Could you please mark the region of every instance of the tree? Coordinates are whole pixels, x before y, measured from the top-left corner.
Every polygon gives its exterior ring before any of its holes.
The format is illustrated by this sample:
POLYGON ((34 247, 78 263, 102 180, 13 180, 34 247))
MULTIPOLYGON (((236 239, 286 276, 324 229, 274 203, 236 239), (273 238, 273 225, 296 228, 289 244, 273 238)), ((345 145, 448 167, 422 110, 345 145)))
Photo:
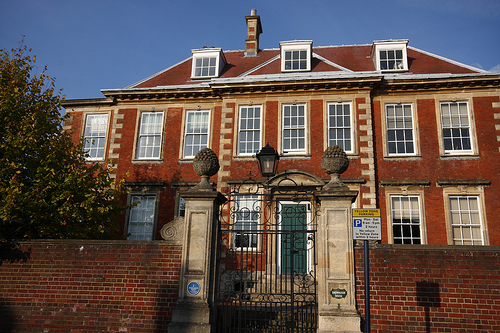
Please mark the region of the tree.
POLYGON ((102 239, 117 238, 117 216, 126 208, 119 198, 123 192, 122 186, 111 177, 112 170, 101 164, 88 164, 82 151, 82 144, 76 145, 70 140, 70 133, 62 131, 62 123, 64 119, 60 114, 62 97, 60 91, 55 92, 55 81, 46 74, 46 68, 36 75, 36 57, 31 55, 31 51, 22 45, 17 49, 13 49, 11 53, 2 49, 0 59, 0 241, 42 238, 73 238, 102 239))

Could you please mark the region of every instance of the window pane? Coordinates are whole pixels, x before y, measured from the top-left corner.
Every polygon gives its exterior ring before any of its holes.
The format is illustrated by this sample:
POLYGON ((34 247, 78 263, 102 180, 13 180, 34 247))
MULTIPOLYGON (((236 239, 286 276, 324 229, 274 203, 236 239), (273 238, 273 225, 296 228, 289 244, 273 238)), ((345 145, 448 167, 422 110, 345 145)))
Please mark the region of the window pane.
POLYGON ((441 103, 441 121, 443 132, 443 140, 444 148, 446 153, 461 152, 470 152, 472 151, 470 130, 468 104, 465 102, 452 102, 450 103, 441 103))
POLYGON ((380 70, 393 70, 402 69, 404 68, 403 61, 403 50, 399 49, 401 50, 384 50, 380 51, 379 55, 380 61, 380 70))
POLYGON ((337 104, 328 104, 328 129, 329 127, 328 134, 329 134, 328 141, 329 146, 334 145, 338 145, 343 148, 347 153, 352 152, 351 131, 352 130, 350 109, 351 103, 339 103, 337 104))
POLYGON ((305 137, 306 133, 305 128, 305 105, 284 105, 283 108, 283 152, 297 152, 301 153, 305 152, 305 137))
POLYGON ((284 54, 284 69, 287 70, 305 70, 307 69, 308 59, 307 51, 303 50, 296 50, 292 51, 285 51, 284 54))
POLYGON ((204 58, 197 58, 195 61, 195 70, 194 72, 196 77, 207 77, 216 76, 217 62, 217 58, 215 57, 206 57, 204 58))
POLYGON ((420 211, 419 196, 391 196, 391 209, 393 233, 393 242, 396 244, 421 244, 421 239, 420 235, 421 231, 420 220, 421 222, 420 211))
POLYGON ((96 114, 94 115, 87 115, 85 125, 83 143, 84 141, 83 151, 88 154, 87 159, 90 160, 102 160, 104 157, 104 149, 105 139, 107 128, 108 114, 96 114))
POLYGON ((234 230, 242 232, 235 233, 233 244, 234 248, 257 249, 258 243, 258 232, 257 234, 260 212, 260 208, 256 195, 246 195, 242 196, 238 196, 235 201, 234 214, 235 221, 234 222, 234 230))
POLYGON ((184 141, 184 158, 190 158, 195 156, 200 150, 208 147, 208 143, 210 111, 187 111, 186 116, 185 134, 184 141))
POLYGON ((415 154, 415 144, 413 138, 414 138, 413 131, 413 118, 411 104, 407 104, 405 105, 386 105, 387 142, 388 152, 390 154, 415 154))
POLYGON ((238 141, 238 150, 239 154, 252 154, 257 153, 261 146, 260 139, 260 122, 261 124, 260 114, 261 106, 248 106, 240 108, 239 130, 238 141))
POLYGON ((477 196, 450 196, 449 200, 450 208, 450 214, 452 226, 454 244, 463 245, 481 245, 484 243, 482 237, 483 234, 478 202, 479 200, 477 196))
POLYGON ((143 112, 141 116, 136 153, 136 158, 141 159, 155 159, 160 158, 161 144, 163 121, 163 112, 143 112))
POLYGON ((129 233, 128 240, 152 240, 154 227, 155 216, 156 196, 133 196, 131 202, 132 204, 137 203, 136 205, 130 208, 128 233, 129 233))

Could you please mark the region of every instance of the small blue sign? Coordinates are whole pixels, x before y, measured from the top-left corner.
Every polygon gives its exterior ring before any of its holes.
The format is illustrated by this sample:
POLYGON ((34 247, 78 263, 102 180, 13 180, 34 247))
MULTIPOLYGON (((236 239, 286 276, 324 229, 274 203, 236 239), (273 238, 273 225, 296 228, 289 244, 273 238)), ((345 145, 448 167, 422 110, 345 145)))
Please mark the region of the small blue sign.
POLYGON ((189 282, 187 289, 189 294, 192 295, 197 295, 200 291, 200 285, 196 282, 191 282, 190 284, 189 282))
POLYGON ((354 219, 354 227, 362 227, 362 219, 354 219))

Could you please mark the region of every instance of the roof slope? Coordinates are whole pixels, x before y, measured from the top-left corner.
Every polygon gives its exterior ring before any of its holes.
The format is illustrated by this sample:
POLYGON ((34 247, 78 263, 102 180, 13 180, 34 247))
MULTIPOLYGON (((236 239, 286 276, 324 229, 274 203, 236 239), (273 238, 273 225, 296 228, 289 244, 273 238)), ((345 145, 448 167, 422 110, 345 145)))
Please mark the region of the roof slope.
MULTIPOLYGON (((370 56, 372 47, 371 45, 332 46, 322 47, 313 47, 312 73, 348 73, 352 75, 357 73, 364 74, 368 72, 380 73, 376 71, 373 60, 370 56)), ((280 49, 261 50, 255 57, 245 57, 244 51, 225 51, 224 56, 228 61, 218 79, 226 79, 266 75, 281 74, 280 49)), ((440 74, 444 73, 455 74, 465 74, 484 73, 484 71, 408 46, 407 50, 409 74, 440 74)), ((187 87, 198 84, 211 81, 206 79, 202 80, 191 79, 192 57, 179 63, 126 88, 127 89, 138 89, 177 86, 183 86, 187 87)), ((294 73, 287 73, 286 75, 294 75, 294 73)))

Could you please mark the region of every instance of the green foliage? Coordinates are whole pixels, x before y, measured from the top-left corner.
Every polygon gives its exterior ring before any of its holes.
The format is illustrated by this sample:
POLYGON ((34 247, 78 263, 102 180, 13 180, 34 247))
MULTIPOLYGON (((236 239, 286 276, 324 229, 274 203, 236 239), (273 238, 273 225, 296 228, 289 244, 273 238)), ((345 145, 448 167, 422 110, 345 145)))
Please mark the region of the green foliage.
POLYGON ((1 49, 0 60, 0 241, 41 238, 109 239, 117 237, 117 226, 116 218, 125 208, 119 199, 123 191, 121 184, 116 184, 111 175, 112 170, 101 164, 87 164, 80 145, 76 145, 71 142, 70 133, 63 132, 60 111, 62 97, 60 92, 55 92, 54 79, 46 75, 46 68, 39 74, 34 74, 36 59, 26 47, 21 47, 10 52, 1 49))

